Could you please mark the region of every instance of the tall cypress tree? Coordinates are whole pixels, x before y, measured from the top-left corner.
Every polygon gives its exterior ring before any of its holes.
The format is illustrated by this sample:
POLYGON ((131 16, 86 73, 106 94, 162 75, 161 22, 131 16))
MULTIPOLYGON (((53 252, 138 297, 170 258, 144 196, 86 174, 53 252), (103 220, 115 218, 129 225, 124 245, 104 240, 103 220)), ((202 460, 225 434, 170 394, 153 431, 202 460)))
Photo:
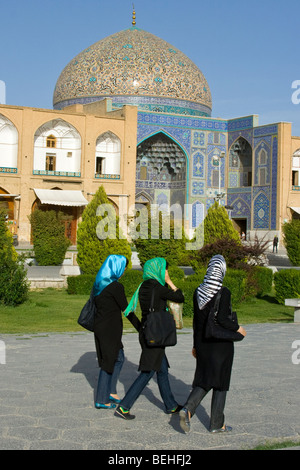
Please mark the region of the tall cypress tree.
POLYGON ((224 207, 215 202, 208 210, 207 214, 204 221, 204 245, 213 243, 218 240, 225 239, 230 239, 234 240, 240 244, 240 239, 238 231, 234 228, 232 222, 229 218, 227 211, 224 207))
POLYGON ((116 214, 113 206, 108 199, 103 186, 100 186, 92 200, 86 207, 82 216, 82 222, 79 224, 77 232, 77 251, 78 249, 77 262, 83 274, 96 274, 106 257, 111 254, 117 254, 126 256, 129 261, 129 267, 131 267, 131 251, 130 244, 124 236, 119 226, 119 218, 116 214))

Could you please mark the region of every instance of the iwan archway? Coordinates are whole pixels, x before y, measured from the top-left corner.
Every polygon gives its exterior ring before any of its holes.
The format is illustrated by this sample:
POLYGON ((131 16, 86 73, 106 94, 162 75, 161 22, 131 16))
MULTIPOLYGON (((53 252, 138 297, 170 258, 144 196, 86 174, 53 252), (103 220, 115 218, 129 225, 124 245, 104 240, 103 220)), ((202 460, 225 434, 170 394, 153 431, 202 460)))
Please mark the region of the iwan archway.
POLYGON ((173 140, 163 132, 159 132, 146 139, 138 145, 137 150, 136 183, 136 195, 143 194, 151 203, 161 205, 165 204, 171 207, 176 204, 180 206, 182 211, 182 217, 184 214, 184 206, 186 203, 187 184, 186 180, 187 176, 187 163, 186 156, 182 148, 173 140))

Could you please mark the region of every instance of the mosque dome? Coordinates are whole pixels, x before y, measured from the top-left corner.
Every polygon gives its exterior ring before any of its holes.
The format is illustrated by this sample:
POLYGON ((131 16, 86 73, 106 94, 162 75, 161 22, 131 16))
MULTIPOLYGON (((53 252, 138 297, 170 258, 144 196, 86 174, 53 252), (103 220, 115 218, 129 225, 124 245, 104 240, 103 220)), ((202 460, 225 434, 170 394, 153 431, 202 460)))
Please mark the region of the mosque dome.
POLYGON ((212 107, 210 88, 202 72, 186 55, 162 39, 135 26, 127 29, 100 40, 77 55, 63 70, 57 81, 53 98, 54 109, 62 109, 67 106, 77 103, 84 104, 110 97, 114 107, 119 107, 125 104, 137 105, 139 109, 143 110, 181 114, 210 116, 212 107))

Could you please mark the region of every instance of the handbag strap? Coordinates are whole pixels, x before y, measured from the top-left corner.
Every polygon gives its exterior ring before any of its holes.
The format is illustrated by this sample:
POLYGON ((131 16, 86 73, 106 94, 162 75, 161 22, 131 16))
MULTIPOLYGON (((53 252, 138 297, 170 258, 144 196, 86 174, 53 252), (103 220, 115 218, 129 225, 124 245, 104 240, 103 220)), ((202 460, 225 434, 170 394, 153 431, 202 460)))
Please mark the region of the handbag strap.
POLYGON ((216 298, 214 304, 213 310, 214 312, 214 316, 217 317, 218 312, 219 308, 220 300, 222 292, 222 287, 218 292, 216 296, 216 298))
POLYGON ((150 303, 149 312, 153 312, 154 310, 154 296, 155 286, 152 290, 151 299, 150 303))

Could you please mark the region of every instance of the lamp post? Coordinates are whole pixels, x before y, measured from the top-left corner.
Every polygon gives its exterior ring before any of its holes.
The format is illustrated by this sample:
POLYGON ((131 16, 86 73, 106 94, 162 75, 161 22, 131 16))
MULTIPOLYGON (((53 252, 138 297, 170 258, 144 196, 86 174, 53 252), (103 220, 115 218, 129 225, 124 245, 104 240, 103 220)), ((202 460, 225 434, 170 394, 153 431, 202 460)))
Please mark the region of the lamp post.
POLYGON ((225 193, 223 191, 221 194, 221 159, 225 157, 225 152, 223 151, 218 155, 214 155, 213 158, 213 165, 218 166, 219 176, 219 187, 217 197, 218 202, 220 205, 220 199, 225 196, 225 193))

